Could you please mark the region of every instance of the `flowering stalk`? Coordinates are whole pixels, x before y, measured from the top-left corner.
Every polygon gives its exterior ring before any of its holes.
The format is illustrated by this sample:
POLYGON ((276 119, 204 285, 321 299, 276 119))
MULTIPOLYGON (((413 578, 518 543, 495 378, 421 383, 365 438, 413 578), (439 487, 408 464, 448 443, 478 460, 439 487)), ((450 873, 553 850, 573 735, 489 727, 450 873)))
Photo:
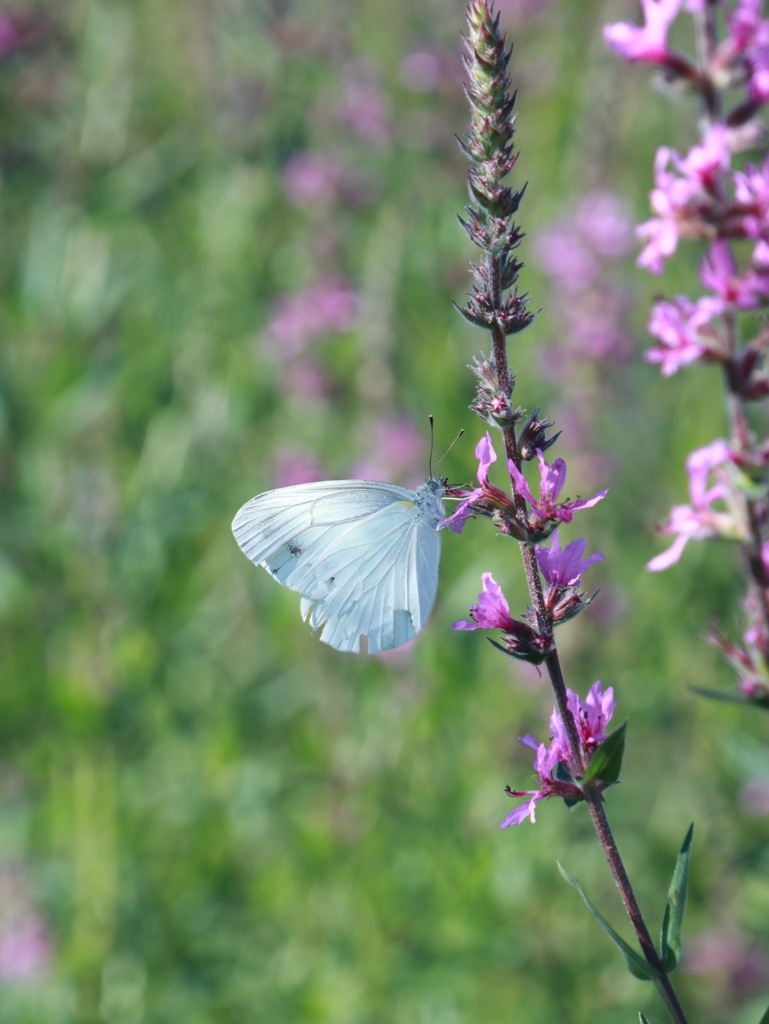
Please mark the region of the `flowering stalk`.
POLYGON ((683 238, 709 243, 700 265, 701 296, 659 299, 652 311, 648 329, 658 342, 646 355, 667 377, 692 364, 717 364, 722 368, 729 435, 696 450, 687 459, 691 504, 676 506, 660 532, 675 537, 671 548, 649 561, 650 571, 662 571, 677 562, 689 540, 728 540, 739 544, 747 585, 743 606, 748 620, 741 645, 716 628, 708 636, 735 668, 739 679, 737 700, 769 707, 769 517, 766 472, 769 461, 769 438, 756 434, 749 408, 769 396, 769 379, 763 362, 769 339, 766 325, 744 339, 744 316, 769 307, 769 158, 740 170, 732 167, 735 153, 764 144, 763 130, 754 117, 769 100, 769 24, 756 0, 739 0, 730 8, 720 0, 689 0, 683 6, 693 20, 697 56, 691 59, 669 50, 666 32, 682 8, 683 0, 644 0, 645 25, 615 24, 604 29, 607 42, 628 60, 653 63, 697 95, 700 105, 700 141, 683 156, 666 146, 657 151, 651 204, 655 215, 637 229, 645 244, 638 264, 659 275, 683 238))
POLYGON ((585 500, 560 500, 568 469, 562 457, 549 463, 544 456, 558 438, 549 434, 552 423, 536 409, 528 416, 512 403, 515 380, 507 361, 507 338, 525 329, 536 316, 528 310, 528 296, 516 290, 522 263, 514 255, 524 235, 513 221, 525 190, 514 191, 503 182, 518 160, 513 148, 515 95, 511 95, 507 68, 511 57, 490 0, 468 0, 465 66, 468 74, 466 89, 472 112, 470 130, 460 144, 472 165, 467 177, 471 204, 460 222, 483 258, 472 267, 473 289, 461 314, 471 323, 491 333, 491 354, 476 362, 477 393, 473 408, 488 424, 502 431, 510 490, 495 485, 489 477, 497 457, 489 431, 477 444, 478 487, 448 492, 460 502, 444 525, 460 533, 470 516, 490 518, 499 532, 519 542, 532 605, 519 620, 512 616, 506 597, 490 572, 483 575, 483 589, 468 618, 453 625, 460 630, 501 630, 501 639, 491 641, 503 653, 547 668, 556 703, 551 722, 551 745, 541 744, 529 735, 521 741, 535 750, 539 789, 530 791, 507 790, 510 796, 526 798, 503 821, 504 828, 535 818, 536 805, 543 799, 559 795, 569 805, 585 801, 645 958, 625 947, 625 956, 639 975, 654 981, 674 1021, 684 1024, 686 1019, 667 975, 672 961, 657 954, 621 859, 604 811, 602 791, 618 780, 625 728, 609 736, 605 731, 615 705, 612 689, 595 684, 584 702, 566 686, 555 640, 555 627, 583 611, 590 602, 581 589, 581 574, 603 555, 585 556, 586 542, 581 538, 562 548, 558 528, 571 522, 575 512, 595 506, 606 494, 604 490, 585 500), (536 460, 539 472, 539 493, 529 485, 523 471, 525 463, 536 460))
MULTIPOLYGON (((522 412, 513 406, 512 397, 515 381, 507 362, 506 337, 524 330, 536 316, 527 309, 528 295, 519 295, 515 286, 522 266, 514 254, 523 237, 513 219, 526 189, 515 192, 503 182, 518 160, 513 148, 515 95, 510 95, 510 81, 507 69, 511 53, 505 50, 506 37, 501 32, 487 0, 470 1, 466 13, 468 26, 465 61, 468 78, 466 92, 472 109, 470 130, 460 145, 472 163, 467 179, 472 204, 460 222, 471 240, 484 252, 484 259, 472 267, 474 288, 461 314, 470 322, 491 332, 492 355, 475 367, 479 383, 476 411, 502 430, 507 461, 519 474, 524 458, 546 450, 556 439, 545 439, 549 423, 535 416, 527 422, 519 440, 516 430, 522 412)), ((543 652, 547 651, 549 668, 557 703, 567 729, 571 766, 575 774, 581 775, 585 767, 578 736, 568 709, 566 690, 548 616, 533 547, 527 535, 525 496, 514 489, 508 526, 522 541, 522 557, 543 652)))

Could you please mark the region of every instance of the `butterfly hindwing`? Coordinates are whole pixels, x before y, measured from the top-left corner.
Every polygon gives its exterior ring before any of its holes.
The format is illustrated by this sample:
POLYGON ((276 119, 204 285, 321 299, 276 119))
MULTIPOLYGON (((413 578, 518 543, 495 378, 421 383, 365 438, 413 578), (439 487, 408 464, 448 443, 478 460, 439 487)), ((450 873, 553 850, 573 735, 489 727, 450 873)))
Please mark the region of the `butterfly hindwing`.
POLYGON ((321 629, 320 639, 341 651, 359 651, 364 636, 370 653, 398 647, 413 637, 425 624, 435 599, 441 538, 436 528, 442 511, 433 491, 415 493, 393 485, 364 481, 334 481, 300 485, 267 492, 247 502, 234 518, 233 531, 242 550, 254 562, 264 565, 279 582, 302 595, 301 613, 314 629, 321 629))

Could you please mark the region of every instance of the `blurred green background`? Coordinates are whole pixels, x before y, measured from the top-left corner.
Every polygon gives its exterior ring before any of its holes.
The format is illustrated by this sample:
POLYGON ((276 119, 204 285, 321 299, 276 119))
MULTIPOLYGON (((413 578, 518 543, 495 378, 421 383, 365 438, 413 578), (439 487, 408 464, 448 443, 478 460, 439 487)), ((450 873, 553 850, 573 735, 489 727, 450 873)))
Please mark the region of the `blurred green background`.
MULTIPOLYGON (((501 832, 506 786, 530 786, 531 754, 515 738, 530 731, 545 739, 551 702, 545 682, 497 654, 479 635, 451 633, 492 569, 519 614, 526 604, 519 554, 480 521, 445 539, 438 607, 413 648, 375 660, 342 655, 318 643, 298 617, 298 599, 245 561, 229 533, 233 512, 256 492, 291 480, 360 475, 413 484, 427 475, 428 413, 435 414, 438 449, 468 431, 443 465, 454 484, 473 478, 480 423, 467 408, 474 387, 466 366, 486 343, 451 307, 468 290, 471 247, 454 219, 465 203, 465 163, 452 137, 468 124, 459 64, 461 1, 113 0, 62 0, 0 9, 2 280, 0 367, 0 486, 2 490, 0 752, 0 1019, 4 1024, 278 1022, 469 1024, 632 1021, 640 1007, 662 1020, 653 992, 625 974, 618 955, 556 872, 559 857, 625 935, 630 933, 585 813, 541 804, 537 824, 501 832)), ((731 675, 700 637, 715 615, 739 631, 734 551, 702 545, 662 577, 642 568, 662 546, 652 525, 685 498, 684 456, 723 432, 717 375, 691 371, 666 382, 641 359, 651 298, 692 284, 697 252, 684 251, 662 283, 635 271, 632 223, 645 218, 655 145, 693 142, 695 110, 654 93, 646 69, 626 66, 603 49, 602 23, 636 16, 635 3, 505 1, 501 16, 517 47, 511 72, 519 92, 519 183, 526 181, 522 288, 544 312, 511 349, 520 402, 556 419, 571 497, 609 485, 609 498, 561 533, 607 554, 585 583, 602 591, 591 610, 559 633, 569 685, 584 694, 597 677, 615 688, 630 729, 623 784, 607 796, 611 822, 655 934, 675 854, 690 820, 696 823, 687 966, 679 973, 682 998, 698 1021, 756 1022, 766 1003, 769 914, 766 721, 738 709, 694 700, 686 686, 732 687, 731 675)))

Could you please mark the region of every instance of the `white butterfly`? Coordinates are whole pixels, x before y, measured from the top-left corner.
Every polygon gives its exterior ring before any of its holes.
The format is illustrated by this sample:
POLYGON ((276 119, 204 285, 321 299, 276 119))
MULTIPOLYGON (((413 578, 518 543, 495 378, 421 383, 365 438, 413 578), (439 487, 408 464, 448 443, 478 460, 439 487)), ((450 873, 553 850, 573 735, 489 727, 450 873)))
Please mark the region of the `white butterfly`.
POLYGON ((357 480, 317 482, 289 486, 259 494, 241 507, 231 526, 240 548, 253 563, 263 565, 279 582, 301 595, 301 614, 313 629, 322 629, 319 639, 340 651, 360 652, 363 639, 370 654, 390 650, 405 644, 423 628, 431 612, 436 595, 441 538, 438 526, 445 516, 443 500, 447 482, 433 476, 415 491, 390 484, 357 480))

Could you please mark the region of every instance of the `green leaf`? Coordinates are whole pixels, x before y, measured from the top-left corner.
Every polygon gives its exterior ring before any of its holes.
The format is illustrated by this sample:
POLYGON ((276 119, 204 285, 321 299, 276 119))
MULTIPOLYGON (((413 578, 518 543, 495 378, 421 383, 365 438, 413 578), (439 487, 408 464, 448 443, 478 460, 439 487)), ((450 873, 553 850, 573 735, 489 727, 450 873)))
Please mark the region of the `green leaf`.
POLYGON ((769 711, 769 701, 753 700, 741 694, 730 691, 718 691, 689 685, 688 689, 692 692, 702 697, 714 700, 736 703, 745 705, 746 704, 765 710, 769 711))
POLYGON ((661 950, 663 963, 668 972, 674 971, 680 962, 681 952, 681 937, 688 886, 693 828, 693 823, 688 829, 676 862, 669 890, 663 919, 661 939, 661 950))
POLYGON ((594 752, 587 769, 584 779, 584 784, 588 785, 599 779, 607 783, 614 783, 619 780, 624 752, 627 723, 626 721, 621 727, 607 737, 594 752))
POLYGON ((769 1024, 769 1006, 767 1008, 758 1024, 769 1024))
POLYGON ((620 950, 625 959, 628 968, 631 974, 637 978, 644 981, 655 980, 659 976, 657 971, 622 938, 603 917, 592 904, 578 880, 559 862, 557 862, 559 870, 565 880, 579 892, 588 910, 620 950))
POLYGON ((639 1012, 639 1024, 651 1024, 643 1013, 639 1012))

